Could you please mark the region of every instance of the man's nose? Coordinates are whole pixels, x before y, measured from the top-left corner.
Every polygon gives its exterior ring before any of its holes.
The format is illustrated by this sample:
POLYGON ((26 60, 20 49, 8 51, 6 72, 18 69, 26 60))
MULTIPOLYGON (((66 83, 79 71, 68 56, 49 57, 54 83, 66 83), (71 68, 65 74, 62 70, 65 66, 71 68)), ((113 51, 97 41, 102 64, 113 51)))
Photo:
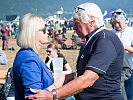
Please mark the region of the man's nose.
POLYGON ((119 27, 119 25, 120 24, 116 23, 116 27, 119 27))

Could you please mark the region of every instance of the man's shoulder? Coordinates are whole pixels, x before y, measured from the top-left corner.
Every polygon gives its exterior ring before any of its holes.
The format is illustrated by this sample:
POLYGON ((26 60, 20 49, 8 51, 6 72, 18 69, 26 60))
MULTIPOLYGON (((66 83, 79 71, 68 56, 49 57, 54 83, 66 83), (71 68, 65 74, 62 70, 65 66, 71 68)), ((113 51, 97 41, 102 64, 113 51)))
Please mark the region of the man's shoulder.
POLYGON ((101 37, 100 40, 103 39, 107 41, 111 41, 114 45, 116 41, 117 43, 121 44, 120 40, 117 35, 110 30, 105 29, 103 30, 102 31, 103 34, 99 37, 101 37))
POLYGON ((113 33, 114 29, 110 30, 106 29, 101 30, 107 33, 113 33))
POLYGON ((115 33, 110 30, 105 29, 101 31, 100 34, 101 37, 106 38, 114 36, 117 36, 114 34, 115 33))

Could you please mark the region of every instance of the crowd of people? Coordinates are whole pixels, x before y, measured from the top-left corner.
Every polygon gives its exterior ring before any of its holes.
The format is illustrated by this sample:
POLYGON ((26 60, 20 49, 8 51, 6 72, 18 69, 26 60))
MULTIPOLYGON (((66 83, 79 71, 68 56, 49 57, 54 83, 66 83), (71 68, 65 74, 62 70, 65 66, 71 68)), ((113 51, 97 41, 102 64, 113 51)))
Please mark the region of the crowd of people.
MULTIPOLYGON (((126 21, 127 16, 123 10, 119 9, 113 12, 111 18, 113 29, 111 30, 107 30, 104 24, 103 15, 99 6, 93 3, 84 3, 77 6, 74 10, 73 18, 73 22, 68 24, 65 22, 61 29, 57 21, 54 26, 51 22, 49 28, 41 16, 35 15, 29 13, 24 15, 21 19, 18 29, 16 40, 17 44, 20 48, 17 54, 13 63, 12 72, 12 80, 10 84, 13 84, 11 88, 15 93, 14 97, 7 100, 23 100, 27 99, 48 100, 52 100, 63 99, 67 100, 67 97, 69 97, 73 100, 133 100, 133 52, 133 28, 127 26, 126 21), (71 67, 65 57, 61 52, 57 45, 52 43, 48 44, 48 37, 52 37, 52 31, 54 30, 55 41, 61 44, 62 49, 66 47, 65 42, 68 37, 66 36, 68 28, 65 26, 70 24, 73 26, 74 33, 71 38, 75 48, 79 45, 81 47, 79 53, 76 63, 76 71, 73 73, 71 67), (53 62, 53 58, 63 58, 63 73, 60 77, 56 78, 54 77, 53 62), (38 53, 40 49, 43 45, 47 45, 46 49, 47 55, 45 62, 40 58, 38 53)), ((8 40, 7 36, 11 31, 2 25, 1 32, 5 34, 2 35, 3 44, 2 49, 8 49, 8 43, 6 40, 8 40), (2 28, 4 27, 8 30, 7 35, 2 28), (5 42, 7 43, 5 47, 5 42)), ((1 49, 0 57, 6 57, 1 49)), ((2 61, 2 58, 0 64, 5 64, 8 62, 6 60, 2 61)))

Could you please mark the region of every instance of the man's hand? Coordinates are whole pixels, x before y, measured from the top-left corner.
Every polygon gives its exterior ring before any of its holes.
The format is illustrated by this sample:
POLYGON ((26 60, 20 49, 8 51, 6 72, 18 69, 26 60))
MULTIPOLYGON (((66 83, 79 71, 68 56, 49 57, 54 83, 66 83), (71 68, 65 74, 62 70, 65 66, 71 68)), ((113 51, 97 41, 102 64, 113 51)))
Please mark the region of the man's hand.
POLYGON ((43 90, 30 89, 31 92, 36 93, 34 95, 26 96, 25 99, 39 100, 53 100, 53 96, 52 92, 50 92, 43 90))

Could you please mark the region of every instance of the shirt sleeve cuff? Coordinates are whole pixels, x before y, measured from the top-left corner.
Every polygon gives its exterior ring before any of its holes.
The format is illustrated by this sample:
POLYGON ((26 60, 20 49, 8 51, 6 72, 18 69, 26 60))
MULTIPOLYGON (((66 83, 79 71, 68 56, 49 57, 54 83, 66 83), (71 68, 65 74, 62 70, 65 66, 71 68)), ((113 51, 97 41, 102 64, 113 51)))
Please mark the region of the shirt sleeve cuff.
POLYGON ((105 74, 106 72, 103 70, 93 66, 88 66, 87 65, 86 70, 91 70, 97 73, 101 74, 105 74))

